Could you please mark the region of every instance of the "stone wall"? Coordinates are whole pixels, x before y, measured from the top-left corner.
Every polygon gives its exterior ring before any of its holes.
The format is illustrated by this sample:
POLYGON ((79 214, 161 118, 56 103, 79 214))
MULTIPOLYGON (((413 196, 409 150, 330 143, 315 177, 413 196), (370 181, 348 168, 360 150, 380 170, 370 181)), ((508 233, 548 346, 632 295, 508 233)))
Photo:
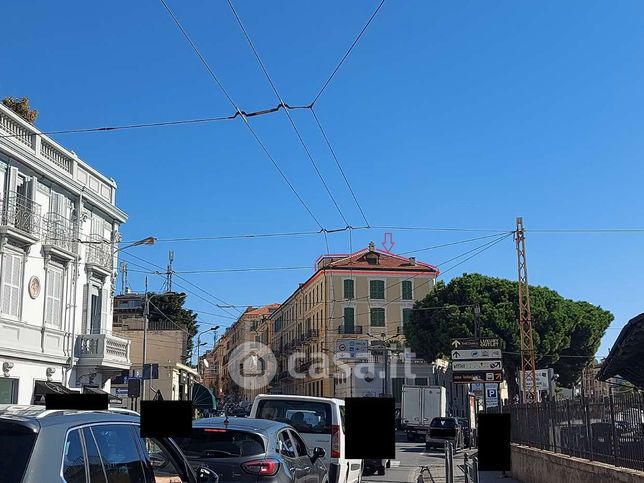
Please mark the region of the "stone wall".
POLYGON ((623 468, 618 468, 611 465, 591 461, 529 447, 512 444, 511 452, 512 462, 512 477, 524 483, 582 483, 599 482, 622 483, 644 483, 644 472, 623 468))

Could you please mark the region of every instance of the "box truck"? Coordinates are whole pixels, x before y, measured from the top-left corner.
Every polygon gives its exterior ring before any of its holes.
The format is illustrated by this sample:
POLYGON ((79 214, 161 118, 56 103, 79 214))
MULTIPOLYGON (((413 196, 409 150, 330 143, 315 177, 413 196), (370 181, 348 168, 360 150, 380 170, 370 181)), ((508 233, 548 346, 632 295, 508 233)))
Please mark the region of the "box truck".
POLYGON ((434 417, 446 417, 446 388, 439 386, 426 386, 404 385, 402 389, 401 416, 401 424, 406 433, 408 441, 424 441, 431 422, 434 417))

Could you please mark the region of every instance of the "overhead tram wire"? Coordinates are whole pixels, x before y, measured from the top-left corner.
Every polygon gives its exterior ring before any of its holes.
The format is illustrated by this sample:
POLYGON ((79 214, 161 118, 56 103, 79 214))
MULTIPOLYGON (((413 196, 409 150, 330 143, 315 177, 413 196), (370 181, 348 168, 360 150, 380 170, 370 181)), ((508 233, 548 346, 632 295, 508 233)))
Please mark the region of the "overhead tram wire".
POLYGON ((368 228, 369 224, 363 209, 359 202, 355 193, 345 173, 325 131, 317 115, 313 106, 312 105, 310 109, 314 118, 324 140, 328 148, 331 153, 334 160, 344 180, 365 223, 368 228))
POLYGON ((506 234, 503 232, 495 233, 495 234, 478 237, 438 245, 431 246, 419 249, 416 249, 398 253, 398 255, 402 255, 421 252, 423 251, 427 251, 439 248, 461 244, 479 240, 500 236, 506 234))
MULTIPOLYGON (((281 109, 288 110, 309 109, 309 106, 290 106, 287 104, 280 104, 275 107, 246 113, 245 111, 237 111, 231 115, 225 116, 165 121, 107 126, 82 128, 75 128, 59 130, 54 130, 35 133, 38 136, 46 136, 62 134, 72 134, 98 132, 105 132, 148 128, 209 123, 221 121, 234 120, 239 116, 254 117, 274 113, 281 109)), ((18 133, 14 134, 1 134, 0 138, 10 138, 23 136, 23 134, 18 133)))
MULTIPOLYGON (((252 272, 264 272, 283 271, 306 270, 311 270, 310 266, 288 266, 284 267, 271 267, 237 268, 210 269, 194 270, 188 270, 172 271, 173 274, 198 274, 221 273, 252 272)), ((129 270, 135 273, 158 274, 156 275, 166 274, 166 272, 143 270, 129 270)))
POLYGON ((327 88, 341 67, 349 56, 372 22, 384 4, 386 0, 381 0, 377 7, 372 14, 364 26, 337 65, 320 89, 311 103, 310 106, 312 108, 327 88))
MULTIPOLYGON (((350 225, 321 173, 313 156, 294 120, 288 109, 285 109, 284 111, 297 137, 312 165, 318 177, 322 183, 327 193, 337 210, 346 226, 350 225)), ((258 63, 280 104, 284 104, 284 101, 278 90, 254 44, 234 6, 231 0, 226 0, 242 32, 258 63)))
MULTIPOLYGON (((230 312, 225 308, 216 304, 210 300, 203 297, 186 288, 180 284, 173 281, 173 284, 189 293, 194 296, 216 307, 220 310, 228 314, 228 317, 235 319, 239 317, 230 312)), ((162 267, 130 253, 123 253, 123 255, 134 258, 150 265, 156 268, 162 268, 162 267)), ((229 303, 205 291, 199 287, 192 284, 200 290, 213 298, 221 302, 225 306, 230 305, 229 303)), ((184 277, 177 276, 177 278, 186 281, 184 277)), ((145 269, 147 267, 142 267, 141 265, 135 264, 140 267, 145 269)), ((163 277, 166 275, 159 275, 163 277)), ((220 315, 224 318, 226 316, 220 315)), ((237 310, 239 311, 241 315, 241 311, 237 310)))
POLYGON ((219 88, 237 112, 241 114, 241 118, 248 129, 265 154, 269 159, 275 168, 287 184, 300 203, 315 222, 321 230, 324 228, 302 197, 287 177, 264 143, 261 140, 258 135, 240 109, 214 72, 174 13, 167 4, 165 0, 159 0, 181 32, 184 37, 219 88))

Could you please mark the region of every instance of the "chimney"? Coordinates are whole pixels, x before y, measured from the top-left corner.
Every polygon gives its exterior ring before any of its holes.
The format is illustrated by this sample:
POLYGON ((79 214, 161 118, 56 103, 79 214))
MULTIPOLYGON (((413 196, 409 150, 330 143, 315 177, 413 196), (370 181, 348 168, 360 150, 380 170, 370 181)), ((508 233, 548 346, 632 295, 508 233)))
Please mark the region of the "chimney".
POLYGON ((409 257, 409 261, 410 265, 415 266, 416 264, 416 258, 414 257, 409 257))
POLYGON ((375 244, 374 242, 370 242, 369 245, 369 251, 371 252, 375 252, 375 244))

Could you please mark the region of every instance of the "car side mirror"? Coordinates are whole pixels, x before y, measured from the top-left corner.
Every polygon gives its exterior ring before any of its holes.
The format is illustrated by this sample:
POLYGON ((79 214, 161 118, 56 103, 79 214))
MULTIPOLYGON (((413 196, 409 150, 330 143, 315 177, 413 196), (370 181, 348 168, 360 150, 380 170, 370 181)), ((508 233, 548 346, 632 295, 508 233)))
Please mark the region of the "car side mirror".
POLYGON ((324 458, 326 453, 324 449, 320 447, 314 447, 312 453, 312 459, 315 460, 322 458, 324 458))
POLYGON ((196 469, 197 479, 198 483, 218 483, 220 477, 214 471, 207 466, 201 466, 196 469))

